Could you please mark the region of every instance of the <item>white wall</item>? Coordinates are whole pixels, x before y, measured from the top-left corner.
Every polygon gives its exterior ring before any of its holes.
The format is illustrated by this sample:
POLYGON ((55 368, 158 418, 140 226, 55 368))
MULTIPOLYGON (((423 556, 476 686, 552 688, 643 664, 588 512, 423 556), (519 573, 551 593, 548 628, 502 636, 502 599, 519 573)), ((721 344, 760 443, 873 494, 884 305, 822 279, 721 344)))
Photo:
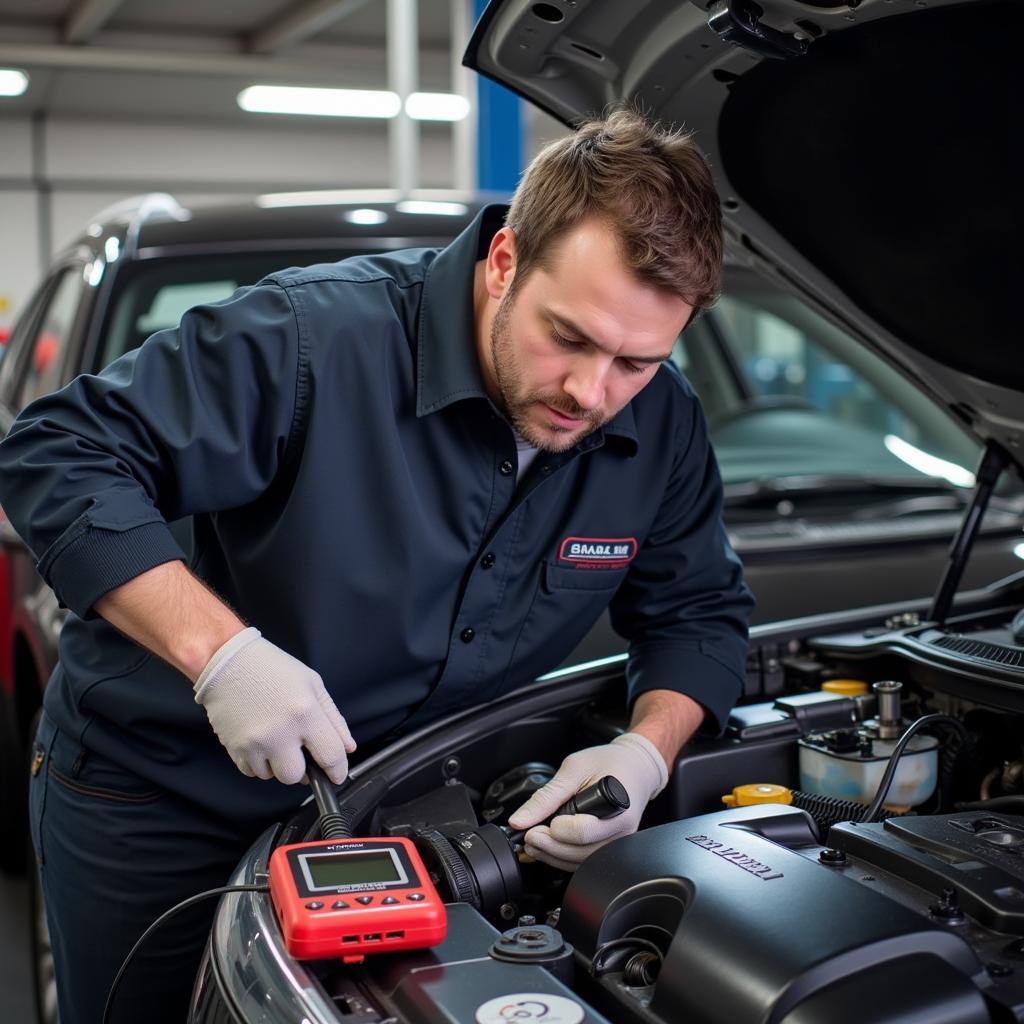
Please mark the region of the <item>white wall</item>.
MULTIPOLYGON (((244 125, 80 116, 53 117, 34 123, 27 117, 0 117, 0 329, 10 325, 54 253, 76 237, 93 213, 124 197, 151 191, 169 191, 186 204, 270 191, 349 187, 387 187, 388 129, 379 124, 259 123, 244 125)), ((451 127, 420 125, 420 185, 428 189, 453 186, 451 127)), ((529 111, 525 120, 527 160, 545 142, 565 131, 552 118, 529 111)))
MULTIPOLYGON (((289 125, 276 127, 90 118, 54 118, 34 124, 29 118, 0 117, 0 329, 11 324, 52 255, 77 235, 93 213, 119 199, 149 191, 168 191, 186 202, 285 190, 350 187, 387 187, 388 143, 386 126, 289 125)), ((427 188, 451 187, 451 129, 446 126, 422 126, 420 133, 420 186, 427 188)))

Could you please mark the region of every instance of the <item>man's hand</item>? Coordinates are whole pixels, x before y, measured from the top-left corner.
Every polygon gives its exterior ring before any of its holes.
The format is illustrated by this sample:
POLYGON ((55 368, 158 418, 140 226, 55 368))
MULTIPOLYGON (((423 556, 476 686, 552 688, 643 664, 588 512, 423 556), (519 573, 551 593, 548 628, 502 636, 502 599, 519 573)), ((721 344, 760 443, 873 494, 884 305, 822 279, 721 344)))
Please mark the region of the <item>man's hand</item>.
POLYGON ((300 782, 306 773, 304 746, 336 786, 346 778, 349 754, 357 748, 344 719, 328 694, 318 673, 265 639, 252 626, 239 632, 215 651, 195 684, 195 700, 206 709, 211 726, 241 772, 263 779, 274 777, 286 785, 300 782))
POLYGON ((574 871, 594 850, 615 838, 635 832, 647 803, 664 788, 668 779, 668 772, 664 759, 650 739, 635 733, 625 733, 606 745, 591 747, 572 754, 564 760, 554 778, 537 792, 509 818, 509 825, 515 829, 530 828, 523 839, 526 854, 563 870, 574 871), (590 814, 558 815, 549 826, 536 824, 545 820, 572 795, 607 775, 613 775, 623 784, 630 798, 630 808, 611 819, 599 819, 590 814))

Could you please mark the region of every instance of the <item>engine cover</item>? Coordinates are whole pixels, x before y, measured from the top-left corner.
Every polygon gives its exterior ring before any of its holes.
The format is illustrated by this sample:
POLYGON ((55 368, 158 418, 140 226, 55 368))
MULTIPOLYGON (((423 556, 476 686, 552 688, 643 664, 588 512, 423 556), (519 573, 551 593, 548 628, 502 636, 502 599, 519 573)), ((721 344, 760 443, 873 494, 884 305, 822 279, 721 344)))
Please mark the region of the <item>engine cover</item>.
MULTIPOLYGON (((825 856, 806 813, 778 804, 733 809, 651 828, 600 849, 580 867, 567 889, 559 925, 565 937, 584 957, 592 957, 605 942, 631 934, 654 939, 667 952, 657 982, 642 998, 611 976, 605 976, 599 1009, 618 1020, 718 1022, 733 1024, 807 1024, 811 1022, 968 1024, 1017 1019, 1024 988, 1012 967, 988 971, 982 960, 1013 941, 1006 917, 990 916, 988 926, 959 913, 932 913, 944 886, 929 890, 922 885, 921 850, 912 831, 887 831, 887 825, 843 825, 829 837, 842 847, 843 830, 854 835, 850 852, 825 856), (871 835, 885 835, 882 858, 873 858, 871 835)), ((983 865, 973 849, 969 861, 990 873, 985 880, 1012 901, 1017 881, 1002 865, 983 865)), ((945 819, 918 819, 943 825, 924 829, 932 861, 942 862, 945 819)), ((959 815, 952 829, 959 840, 971 841, 959 815)), ((1006 862, 1006 841, 992 852, 1006 862)))

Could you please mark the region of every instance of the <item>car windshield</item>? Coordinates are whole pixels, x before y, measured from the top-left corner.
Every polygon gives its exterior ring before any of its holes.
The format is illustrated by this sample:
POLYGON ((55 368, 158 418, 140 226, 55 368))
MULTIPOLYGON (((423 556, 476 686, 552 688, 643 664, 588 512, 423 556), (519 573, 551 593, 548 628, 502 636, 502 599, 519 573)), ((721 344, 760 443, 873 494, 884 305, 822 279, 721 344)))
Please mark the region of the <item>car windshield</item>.
POLYGON ((700 394, 728 493, 758 495, 758 482, 798 493, 816 487, 844 491, 912 489, 967 492, 972 486, 981 449, 942 408, 862 344, 794 296, 780 291, 751 273, 727 272, 724 293, 718 304, 683 333, 672 356, 700 394))
MULTIPOLYGON (((972 486, 981 446, 963 432, 945 411, 862 344, 793 295, 782 292, 752 273, 730 269, 726 274, 724 294, 716 306, 690 326, 678 341, 671 358, 692 382, 703 403, 730 504, 756 503, 779 494, 829 493, 837 498, 898 489, 966 494, 972 486)), ((234 291, 282 268, 340 259, 353 253, 329 249, 170 257, 136 262, 123 271, 104 334, 102 366, 134 347, 155 331, 175 326, 189 307, 226 298, 234 291)), ((1020 487, 1005 480, 1000 493, 1020 487)))

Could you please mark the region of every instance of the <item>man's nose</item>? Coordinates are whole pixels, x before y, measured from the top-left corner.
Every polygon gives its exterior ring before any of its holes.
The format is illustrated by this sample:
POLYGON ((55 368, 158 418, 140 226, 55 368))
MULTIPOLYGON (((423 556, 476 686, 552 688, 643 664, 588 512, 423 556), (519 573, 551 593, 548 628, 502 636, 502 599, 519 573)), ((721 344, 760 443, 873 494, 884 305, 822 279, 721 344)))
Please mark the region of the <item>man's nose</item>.
POLYGON ((584 411, 591 411, 599 409, 603 402, 609 365, 609 361, 603 358, 591 356, 592 357, 577 359, 565 380, 564 389, 584 411))

